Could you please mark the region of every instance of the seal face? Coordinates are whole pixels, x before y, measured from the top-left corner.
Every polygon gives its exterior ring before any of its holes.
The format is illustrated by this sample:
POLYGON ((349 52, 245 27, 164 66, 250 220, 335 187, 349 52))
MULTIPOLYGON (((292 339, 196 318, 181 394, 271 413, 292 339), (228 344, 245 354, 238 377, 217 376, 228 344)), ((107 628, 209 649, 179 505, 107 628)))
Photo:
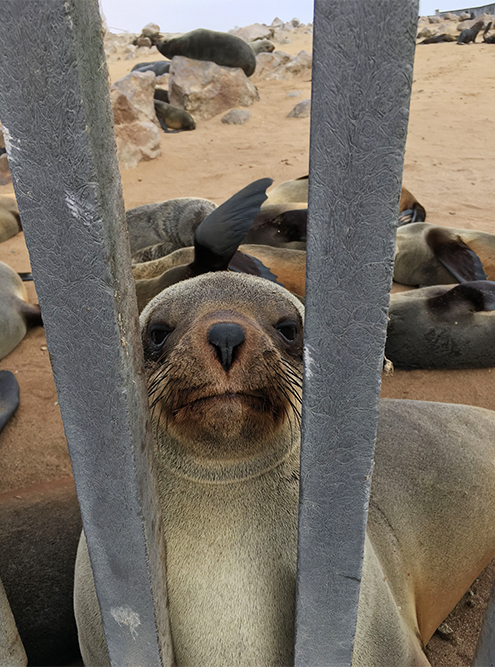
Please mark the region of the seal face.
POLYGON ((149 304, 141 316, 142 336, 153 419, 159 433, 164 429, 179 443, 179 447, 199 461, 224 465, 226 460, 232 463, 273 454, 264 450, 299 419, 302 361, 302 318, 297 300, 288 300, 281 288, 266 289, 265 280, 258 287, 254 278, 255 296, 247 299, 242 292, 247 278, 242 274, 219 273, 200 277, 170 288, 149 304), (226 302, 225 293, 233 288, 238 290, 239 296, 226 302))

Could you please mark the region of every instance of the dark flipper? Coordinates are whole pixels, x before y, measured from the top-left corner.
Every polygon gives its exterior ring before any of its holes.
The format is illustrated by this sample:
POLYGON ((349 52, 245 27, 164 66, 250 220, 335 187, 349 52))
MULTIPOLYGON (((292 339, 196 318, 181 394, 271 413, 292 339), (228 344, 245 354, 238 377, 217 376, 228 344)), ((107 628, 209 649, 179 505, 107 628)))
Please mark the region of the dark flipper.
POLYGON ((486 311, 491 311, 495 310, 495 281, 480 280, 479 281, 465 282, 449 290, 443 294, 428 299, 428 306, 432 311, 444 313, 451 310, 453 314, 459 315, 461 312, 486 311))
POLYGON ((40 306, 36 304, 32 304, 22 301, 20 304, 20 310, 27 327, 30 328, 38 326, 43 326, 43 322, 42 320, 40 306))
POLYGON ((201 223, 195 233, 195 258, 192 264, 195 275, 211 271, 226 270, 234 254, 249 230, 262 204, 267 198, 265 191, 273 183, 272 179, 265 178, 252 183, 240 191, 209 214, 201 223))
POLYGON ((32 281, 33 279, 32 273, 30 272, 20 272, 18 274, 22 281, 26 282, 27 281, 32 281))
POLYGON ((482 265, 480 258, 462 240, 460 236, 454 236, 451 232, 435 227, 426 233, 425 240, 433 252, 437 260, 451 273, 453 277, 461 283, 472 281, 485 280, 487 277, 482 265))
POLYGON ((3 370, 0 373, 0 433, 6 424, 15 412, 19 404, 19 386, 13 373, 9 371, 3 370))
POLYGON ((257 258, 239 251, 237 251, 230 262, 228 267, 231 271, 259 276, 284 286, 284 285, 277 280, 277 276, 257 258))
POLYGON ((426 218, 426 212, 423 206, 416 202, 412 207, 402 211, 399 214, 398 222, 398 226, 401 226, 418 222, 424 222, 426 218))

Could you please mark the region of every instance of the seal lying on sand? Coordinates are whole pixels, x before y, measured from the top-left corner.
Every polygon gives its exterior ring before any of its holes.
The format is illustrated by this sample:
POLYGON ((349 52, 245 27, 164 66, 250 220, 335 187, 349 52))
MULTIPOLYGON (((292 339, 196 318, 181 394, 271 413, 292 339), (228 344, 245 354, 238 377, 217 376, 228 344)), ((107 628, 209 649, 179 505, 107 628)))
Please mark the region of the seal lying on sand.
POLYGON ((482 30, 484 25, 484 21, 478 21, 470 28, 464 29, 459 35, 457 39, 457 44, 468 44, 471 42, 475 43, 476 38, 480 30, 482 30))
POLYGON ((221 66, 238 67, 244 70, 245 74, 249 77, 254 73, 256 66, 256 58, 253 51, 247 42, 236 36, 231 34, 203 29, 196 29, 181 36, 160 42, 156 45, 160 53, 171 60, 175 56, 183 56, 197 60, 213 62, 221 66))
MULTIPOLYGON (((140 317, 156 449, 158 482, 167 548, 167 574, 170 620, 177 667, 276 665, 284 667, 293 663, 297 536, 299 459, 299 407, 302 379, 303 309, 299 301, 281 287, 259 278, 223 272, 201 276, 170 287, 153 300, 140 317)), ((495 553, 495 412, 466 406, 387 400, 381 402, 353 663, 354 667, 415 666, 429 664, 422 647, 495 553)), ((86 545, 82 537, 76 562, 75 609, 82 655, 86 666, 109 664, 86 545)))
POLYGON ((160 257, 165 255, 179 248, 192 245, 194 241, 194 233, 199 224, 218 206, 209 200, 198 198, 179 198, 161 202, 143 205, 126 211, 126 221, 129 232, 130 248, 134 261, 147 261, 156 257, 147 256, 152 253, 135 254, 151 246, 160 245, 160 257))
POLYGON ((197 127, 194 118, 187 112, 161 100, 155 99, 154 102, 155 113, 162 128, 166 133, 170 130, 193 130, 197 127))
POLYGON ((457 41, 455 36, 447 33, 442 33, 425 39, 419 43, 420 45, 425 44, 432 44, 448 42, 453 42, 457 41))
POLYGON ((22 230, 21 222, 15 197, 2 195, 4 196, 0 196, 0 243, 10 238, 22 230))
MULTIPOLYGON (((268 192, 268 198, 262 207, 293 202, 308 204, 308 176, 304 176, 290 181, 283 182, 268 192)), ((424 208, 410 192, 404 187, 402 187, 399 205, 399 224, 406 224, 412 222, 419 222, 426 220, 426 212, 424 208)))
POLYGON ((460 282, 486 279, 495 280, 495 235, 474 230, 459 229, 436 226, 426 223, 415 223, 397 228, 396 250, 393 279, 399 283, 412 286, 423 285, 449 284, 456 280, 460 282))
POLYGON ((470 368, 495 366, 495 283, 485 280, 445 286, 433 286, 391 295, 385 355, 395 366, 408 369, 421 368, 470 368))
POLYGON ((0 359, 4 357, 16 347, 24 337, 28 328, 35 326, 42 325, 41 314, 39 306, 28 303, 26 289, 20 277, 8 266, 0 261, 0 359))
POLYGON ((131 71, 139 71, 143 72, 147 71, 151 71, 157 76, 161 76, 170 72, 171 61, 162 61, 146 62, 138 63, 133 67, 131 71))
POLYGON ((495 44, 495 34, 488 36, 487 35, 492 25, 492 22, 489 22, 485 28, 484 30, 483 37, 483 41, 484 43, 495 44))

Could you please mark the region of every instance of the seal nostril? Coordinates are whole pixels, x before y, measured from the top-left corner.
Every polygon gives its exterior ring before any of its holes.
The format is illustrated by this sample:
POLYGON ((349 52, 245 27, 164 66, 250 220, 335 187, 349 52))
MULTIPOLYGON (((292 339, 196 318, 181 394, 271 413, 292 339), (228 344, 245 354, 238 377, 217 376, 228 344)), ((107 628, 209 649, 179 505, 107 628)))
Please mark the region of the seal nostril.
POLYGON ((239 324, 231 322, 221 322, 211 326, 208 332, 208 341, 215 349, 220 362, 226 372, 230 369, 234 361, 237 349, 245 341, 245 333, 243 328, 239 324))

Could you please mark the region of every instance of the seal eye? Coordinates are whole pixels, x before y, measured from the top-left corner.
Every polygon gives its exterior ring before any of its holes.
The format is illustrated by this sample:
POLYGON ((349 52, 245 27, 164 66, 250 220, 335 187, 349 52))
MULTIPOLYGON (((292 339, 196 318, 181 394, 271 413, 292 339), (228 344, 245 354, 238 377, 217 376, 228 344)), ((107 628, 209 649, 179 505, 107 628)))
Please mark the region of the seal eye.
POLYGON ((168 326, 161 324, 156 324, 151 327, 149 334, 151 340, 155 347, 161 347, 164 343, 168 337, 172 330, 168 326))
POLYGON ((282 338, 288 342, 293 343, 297 338, 299 333, 298 324, 292 321, 285 321, 280 323, 275 327, 277 331, 281 334, 282 338))

